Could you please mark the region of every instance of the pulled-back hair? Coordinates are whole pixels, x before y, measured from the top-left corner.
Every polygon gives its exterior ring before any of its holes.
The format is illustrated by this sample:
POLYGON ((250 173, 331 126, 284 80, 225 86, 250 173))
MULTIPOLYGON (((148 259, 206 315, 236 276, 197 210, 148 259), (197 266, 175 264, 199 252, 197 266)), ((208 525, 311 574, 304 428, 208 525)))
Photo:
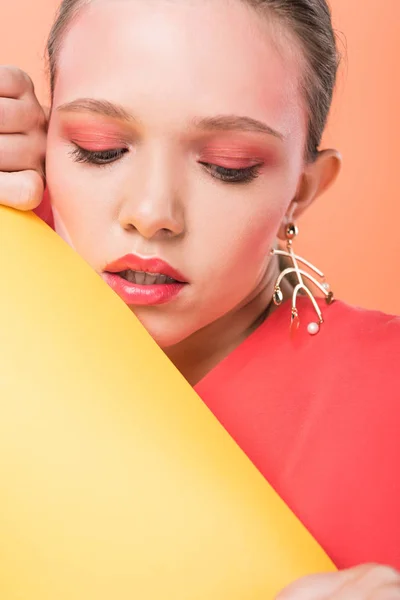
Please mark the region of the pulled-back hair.
MULTIPOLYGON (((308 160, 312 160, 316 155, 326 123, 332 100, 339 62, 339 55, 332 23, 330 10, 326 0, 240 0, 251 5, 257 10, 264 11, 295 36, 303 52, 305 66, 302 81, 302 88, 308 112, 308 133, 306 155, 308 160)), ((51 95, 53 95, 57 72, 57 60, 63 37, 82 7, 88 4, 93 0, 62 0, 54 23, 49 36, 47 47, 49 66, 51 95)))

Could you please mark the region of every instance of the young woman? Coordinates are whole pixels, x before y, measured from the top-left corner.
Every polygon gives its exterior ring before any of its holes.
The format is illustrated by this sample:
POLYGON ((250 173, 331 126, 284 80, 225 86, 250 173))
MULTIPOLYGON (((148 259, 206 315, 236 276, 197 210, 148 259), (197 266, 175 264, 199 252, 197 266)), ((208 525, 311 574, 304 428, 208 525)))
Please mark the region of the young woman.
MULTIPOLYGON (((319 288, 324 298, 314 302, 301 261, 295 258, 297 222, 302 213, 335 180, 341 164, 338 152, 319 148, 332 96, 339 59, 326 0, 64 0, 49 39, 52 105, 47 134, 46 175, 52 222, 57 232, 91 265, 128 305, 230 433, 343 571, 307 579, 285 591, 294 600, 318 598, 390 600, 400 597, 400 492, 400 423, 398 361, 400 353, 400 318, 335 303, 326 283, 319 288), (277 240, 284 242, 288 256, 279 255, 277 240)), ((0 74, 2 105, 0 201, 29 209, 39 203, 44 188, 39 174, 43 160, 45 119, 24 73, 6 67, 0 74)))

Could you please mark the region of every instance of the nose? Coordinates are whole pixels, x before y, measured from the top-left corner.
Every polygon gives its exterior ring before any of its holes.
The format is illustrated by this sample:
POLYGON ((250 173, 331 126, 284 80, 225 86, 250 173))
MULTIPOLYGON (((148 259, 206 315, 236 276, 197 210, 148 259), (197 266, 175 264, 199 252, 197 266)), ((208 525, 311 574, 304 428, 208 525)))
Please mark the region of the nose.
POLYGON ((179 186, 173 167, 167 159, 163 160, 160 155, 149 160, 147 165, 142 165, 135 169, 120 207, 118 216, 121 227, 127 231, 136 231, 142 236, 147 239, 178 236, 182 234, 185 228, 183 203, 181 200, 179 186))

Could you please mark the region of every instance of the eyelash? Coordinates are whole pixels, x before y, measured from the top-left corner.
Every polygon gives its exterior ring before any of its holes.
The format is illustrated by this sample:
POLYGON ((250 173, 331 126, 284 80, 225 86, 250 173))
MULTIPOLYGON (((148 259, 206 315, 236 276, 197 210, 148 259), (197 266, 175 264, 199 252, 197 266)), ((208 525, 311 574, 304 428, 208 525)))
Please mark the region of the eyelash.
POLYGON ((87 163, 99 166, 105 166, 116 161, 122 157, 125 153, 129 151, 128 148, 123 148, 100 151, 92 151, 84 149, 77 145, 75 147, 70 153, 71 156, 74 161, 80 163, 87 163))
POLYGON ((237 184, 241 183, 243 184, 251 182, 258 177, 261 165, 254 165, 249 167, 237 169, 228 168, 204 162, 200 162, 213 177, 227 183, 237 184))
MULTIPOLYGON (((234 169, 223 167, 206 162, 198 161, 215 179, 219 179, 225 183, 237 184, 241 183, 243 184, 248 183, 254 180, 258 177, 261 165, 254 165, 246 168, 234 169)), ((127 148, 123 148, 100 151, 89 151, 75 144, 75 148, 69 153, 74 161, 80 163, 85 163, 100 166, 105 166, 119 160, 125 153, 129 151, 127 148)))

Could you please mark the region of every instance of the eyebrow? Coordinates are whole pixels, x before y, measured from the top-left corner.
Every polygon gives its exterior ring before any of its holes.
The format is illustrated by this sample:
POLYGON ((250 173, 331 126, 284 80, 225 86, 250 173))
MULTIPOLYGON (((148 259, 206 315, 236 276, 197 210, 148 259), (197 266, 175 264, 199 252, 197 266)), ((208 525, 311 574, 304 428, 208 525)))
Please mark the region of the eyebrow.
MULTIPOLYGON (((196 118, 191 121, 192 125, 197 128, 206 131, 243 131, 261 133, 273 136, 284 141, 284 135, 263 122, 246 116, 233 115, 219 115, 211 117, 196 118)), ((93 113, 127 122, 139 122, 134 116, 121 105, 112 103, 106 100, 102 100, 87 98, 80 98, 68 103, 63 104, 56 108, 58 112, 86 112, 93 113)))
POLYGON ((192 122, 197 128, 205 130, 218 131, 244 131, 261 133, 271 135, 281 140, 284 140, 284 135, 263 122, 246 116, 228 115, 220 115, 213 117, 209 117, 198 119, 194 119, 192 122))
POLYGON ((93 113, 127 122, 135 122, 136 120, 131 113, 128 112, 123 106, 109 102, 110 101, 85 98, 80 98, 68 103, 63 104, 56 108, 58 112, 86 112, 93 113))

